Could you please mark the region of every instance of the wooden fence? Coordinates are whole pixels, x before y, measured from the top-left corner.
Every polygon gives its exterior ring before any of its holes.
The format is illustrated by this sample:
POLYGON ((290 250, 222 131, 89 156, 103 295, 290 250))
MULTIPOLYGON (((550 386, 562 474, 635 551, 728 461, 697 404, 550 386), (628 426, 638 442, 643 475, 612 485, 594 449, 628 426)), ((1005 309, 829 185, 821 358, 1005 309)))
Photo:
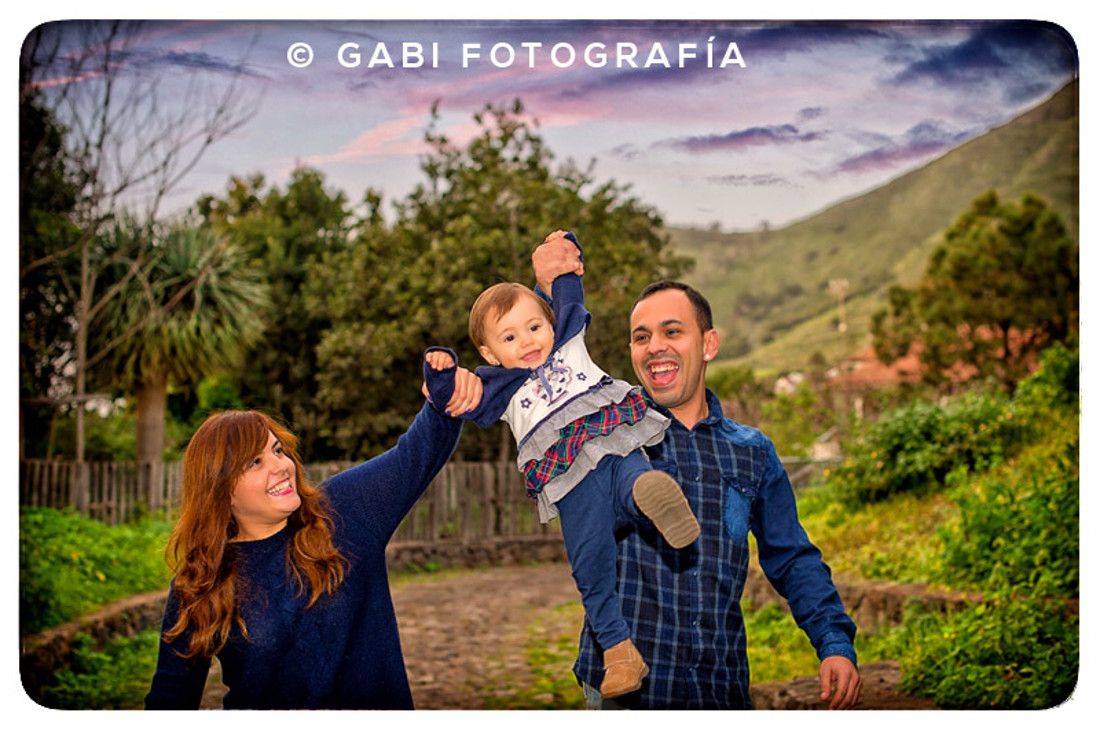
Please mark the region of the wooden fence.
MULTIPOLYGON (((394 541, 424 542, 541 535, 558 528, 539 525, 535 503, 526 497, 521 476, 513 462, 456 462, 445 465, 394 535, 394 541)), ((118 524, 161 509, 172 510, 179 502, 182 462, 172 462, 140 467, 134 463, 85 463, 89 485, 88 505, 78 511, 109 524, 118 524), (151 491, 142 485, 153 485, 151 491)), ((20 506, 78 508, 72 488, 76 481, 76 463, 40 460, 20 461, 20 506)), ((784 463, 795 487, 799 488, 814 481, 827 461, 812 461, 784 458, 784 463)), ((306 468, 311 481, 316 484, 353 463, 310 464, 306 468)))
MULTIPOLYGON (((552 529, 539 524, 534 502, 525 496, 521 476, 513 463, 451 462, 436 477, 395 534, 394 541, 429 542, 444 540, 541 535, 552 529)), ((140 469, 136 463, 87 463, 89 494, 87 507, 79 512, 109 524, 118 524, 163 508, 170 512, 179 502, 182 462, 172 462, 140 469), (154 485, 152 493, 142 488, 143 483, 154 485)), ((20 505, 34 507, 78 508, 72 486, 76 484, 76 463, 26 459, 20 463, 20 505)), ((306 468, 311 481, 318 483, 353 463, 308 464, 306 468)))

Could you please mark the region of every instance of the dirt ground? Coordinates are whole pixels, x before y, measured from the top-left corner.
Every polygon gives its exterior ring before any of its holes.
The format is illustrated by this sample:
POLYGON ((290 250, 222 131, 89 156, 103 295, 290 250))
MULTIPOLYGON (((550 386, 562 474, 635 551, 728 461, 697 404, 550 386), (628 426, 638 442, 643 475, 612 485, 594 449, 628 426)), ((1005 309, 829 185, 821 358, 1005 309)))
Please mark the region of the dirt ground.
MULTIPOLYGON (((551 633, 578 635, 580 626, 562 626, 562 622, 573 623, 574 612, 555 617, 549 610, 580 599, 565 563, 521 567, 507 567, 467 573, 431 581, 403 584, 394 588, 393 595, 415 705, 419 709, 480 709, 492 693, 507 693, 531 675, 524 657, 524 644, 529 625, 540 618, 539 627, 551 633)), ((933 709, 932 702, 903 695, 895 690, 901 675, 896 663, 868 663, 861 669, 864 685, 858 709, 933 709)), ((817 707, 817 677, 754 686, 754 697, 757 707, 801 709, 817 707)))
MULTIPOLYGON (((481 709, 494 694, 503 695, 533 682, 525 656, 528 626, 555 608, 580 600, 566 563, 557 563, 523 567, 503 567, 395 586, 392 592, 400 630, 402 646, 415 706, 419 709, 481 709)), ((553 628, 577 637, 580 625, 553 628)))
MULTIPOLYGON (((398 582, 392 591, 415 708, 425 710, 457 710, 484 709, 494 696, 510 695, 533 681, 524 650, 532 622, 549 636, 577 635, 576 613, 551 611, 579 599, 566 563, 556 563, 447 574, 410 582, 398 582)), ((858 709, 932 709, 933 703, 899 694, 895 688, 901 676, 896 663, 869 663, 861 668, 864 685, 858 709)), ((787 683, 770 683, 753 686, 754 703, 761 709, 809 709, 821 706, 816 699, 817 678, 799 678, 787 683)), ((224 689, 213 675, 204 707, 217 708, 224 689)))

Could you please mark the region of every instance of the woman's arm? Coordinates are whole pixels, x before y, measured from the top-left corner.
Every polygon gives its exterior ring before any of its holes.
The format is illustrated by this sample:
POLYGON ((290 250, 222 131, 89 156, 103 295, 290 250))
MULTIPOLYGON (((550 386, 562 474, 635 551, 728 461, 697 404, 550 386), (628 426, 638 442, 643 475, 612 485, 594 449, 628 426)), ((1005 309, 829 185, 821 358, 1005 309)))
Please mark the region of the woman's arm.
POLYGON ((475 410, 483 400, 483 384, 481 379, 467 370, 457 366, 457 357, 452 350, 436 346, 428 349, 425 354, 423 394, 429 402, 449 416, 463 416, 475 410))
POLYGON ((431 404, 426 402, 408 429, 391 449, 376 457, 330 477, 324 485, 338 511, 348 520, 358 523, 383 541, 387 541, 410 509, 450 458, 457 444, 462 424, 460 420, 447 416, 431 404))

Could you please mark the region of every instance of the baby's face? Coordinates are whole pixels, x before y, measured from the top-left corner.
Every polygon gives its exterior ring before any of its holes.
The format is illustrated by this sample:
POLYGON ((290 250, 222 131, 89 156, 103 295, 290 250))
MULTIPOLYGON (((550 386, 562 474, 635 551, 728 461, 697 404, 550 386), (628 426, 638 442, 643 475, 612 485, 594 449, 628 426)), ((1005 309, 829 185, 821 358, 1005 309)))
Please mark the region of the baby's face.
POLYGON ((543 364, 552 352, 554 336, 553 328, 540 305, 531 297, 525 296, 518 299, 511 309, 505 313, 495 322, 488 323, 485 335, 485 344, 480 349, 481 354, 488 362, 508 368, 520 368, 533 369, 543 364))

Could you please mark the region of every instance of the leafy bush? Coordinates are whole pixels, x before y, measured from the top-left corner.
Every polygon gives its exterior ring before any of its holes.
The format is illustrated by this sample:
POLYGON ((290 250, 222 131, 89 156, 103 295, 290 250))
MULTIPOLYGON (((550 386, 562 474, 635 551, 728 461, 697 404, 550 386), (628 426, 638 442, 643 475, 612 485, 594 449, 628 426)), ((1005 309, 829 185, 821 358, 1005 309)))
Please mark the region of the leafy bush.
POLYGON ((979 604, 962 611, 943 615, 915 608, 908 610, 904 623, 888 636, 894 655, 903 667, 902 691, 933 698, 943 708, 978 709, 1040 709, 1053 707, 1068 698, 1076 684, 1079 665, 1079 618, 1057 602, 1032 598, 1010 597, 1006 591, 989 604, 979 604))
POLYGON ((1054 448, 1037 449, 1009 473, 992 475, 968 483, 957 489, 954 496, 959 508, 958 517, 939 529, 943 543, 942 580, 953 585, 965 585, 985 589, 1005 587, 1029 591, 1041 581, 1048 596, 1077 597, 1079 592, 1079 534, 1080 510, 1078 453, 1076 438, 1059 451, 1054 448))
POLYGON ((147 519, 140 522, 112 527, 69 511, 44 508, 22 508, 20 514, 20 632, 30 634, 57 625, 118 599, 166 587, 169 579, 162 552, 172 525, 164 521, 147 519))
POLYGON ((782 450, 784 456, 809 457, 816 437, 837 424, 837 415, 825 395, 816 391, 811 383, 803 381, 790 393, 779 393, 761 403, 760 427, 782 450))
POLYGON ((1062 343, 1058 343, 1044 351, 1040 356, 1040 368, 1021 383, 1016 392, 1015 397, 1027 415, 1040 417, 1054 409, 1068 407, 1074 411, 1079 409, 1080 390, 1079 385, 1080 377, 1079 346, 1070 347, 1062 343))
POLYGON ((54 684, 44 690, 42 701, 48 708, 80 710, 121 710, 142 708, 155 670, 160 631, 148 630, 133 637, 115 641, 102 650, 95 650, 91 637, 78 634, 71 668, 57 672, 54 684))
POLYGON ((877 501, 897 493, 921 491, 940 484, 949 473, 961 467, 982 469, 1001 460, 1021 442, 1022 430, 1016 422, 1013 402, 1001 393, 969 392, 942 405, 925 402, 917 402, 886 414, 878 421, 868 426, 857 440, 848 446, 846 461, 829 475, 828 482, 848 505, 877 501))

